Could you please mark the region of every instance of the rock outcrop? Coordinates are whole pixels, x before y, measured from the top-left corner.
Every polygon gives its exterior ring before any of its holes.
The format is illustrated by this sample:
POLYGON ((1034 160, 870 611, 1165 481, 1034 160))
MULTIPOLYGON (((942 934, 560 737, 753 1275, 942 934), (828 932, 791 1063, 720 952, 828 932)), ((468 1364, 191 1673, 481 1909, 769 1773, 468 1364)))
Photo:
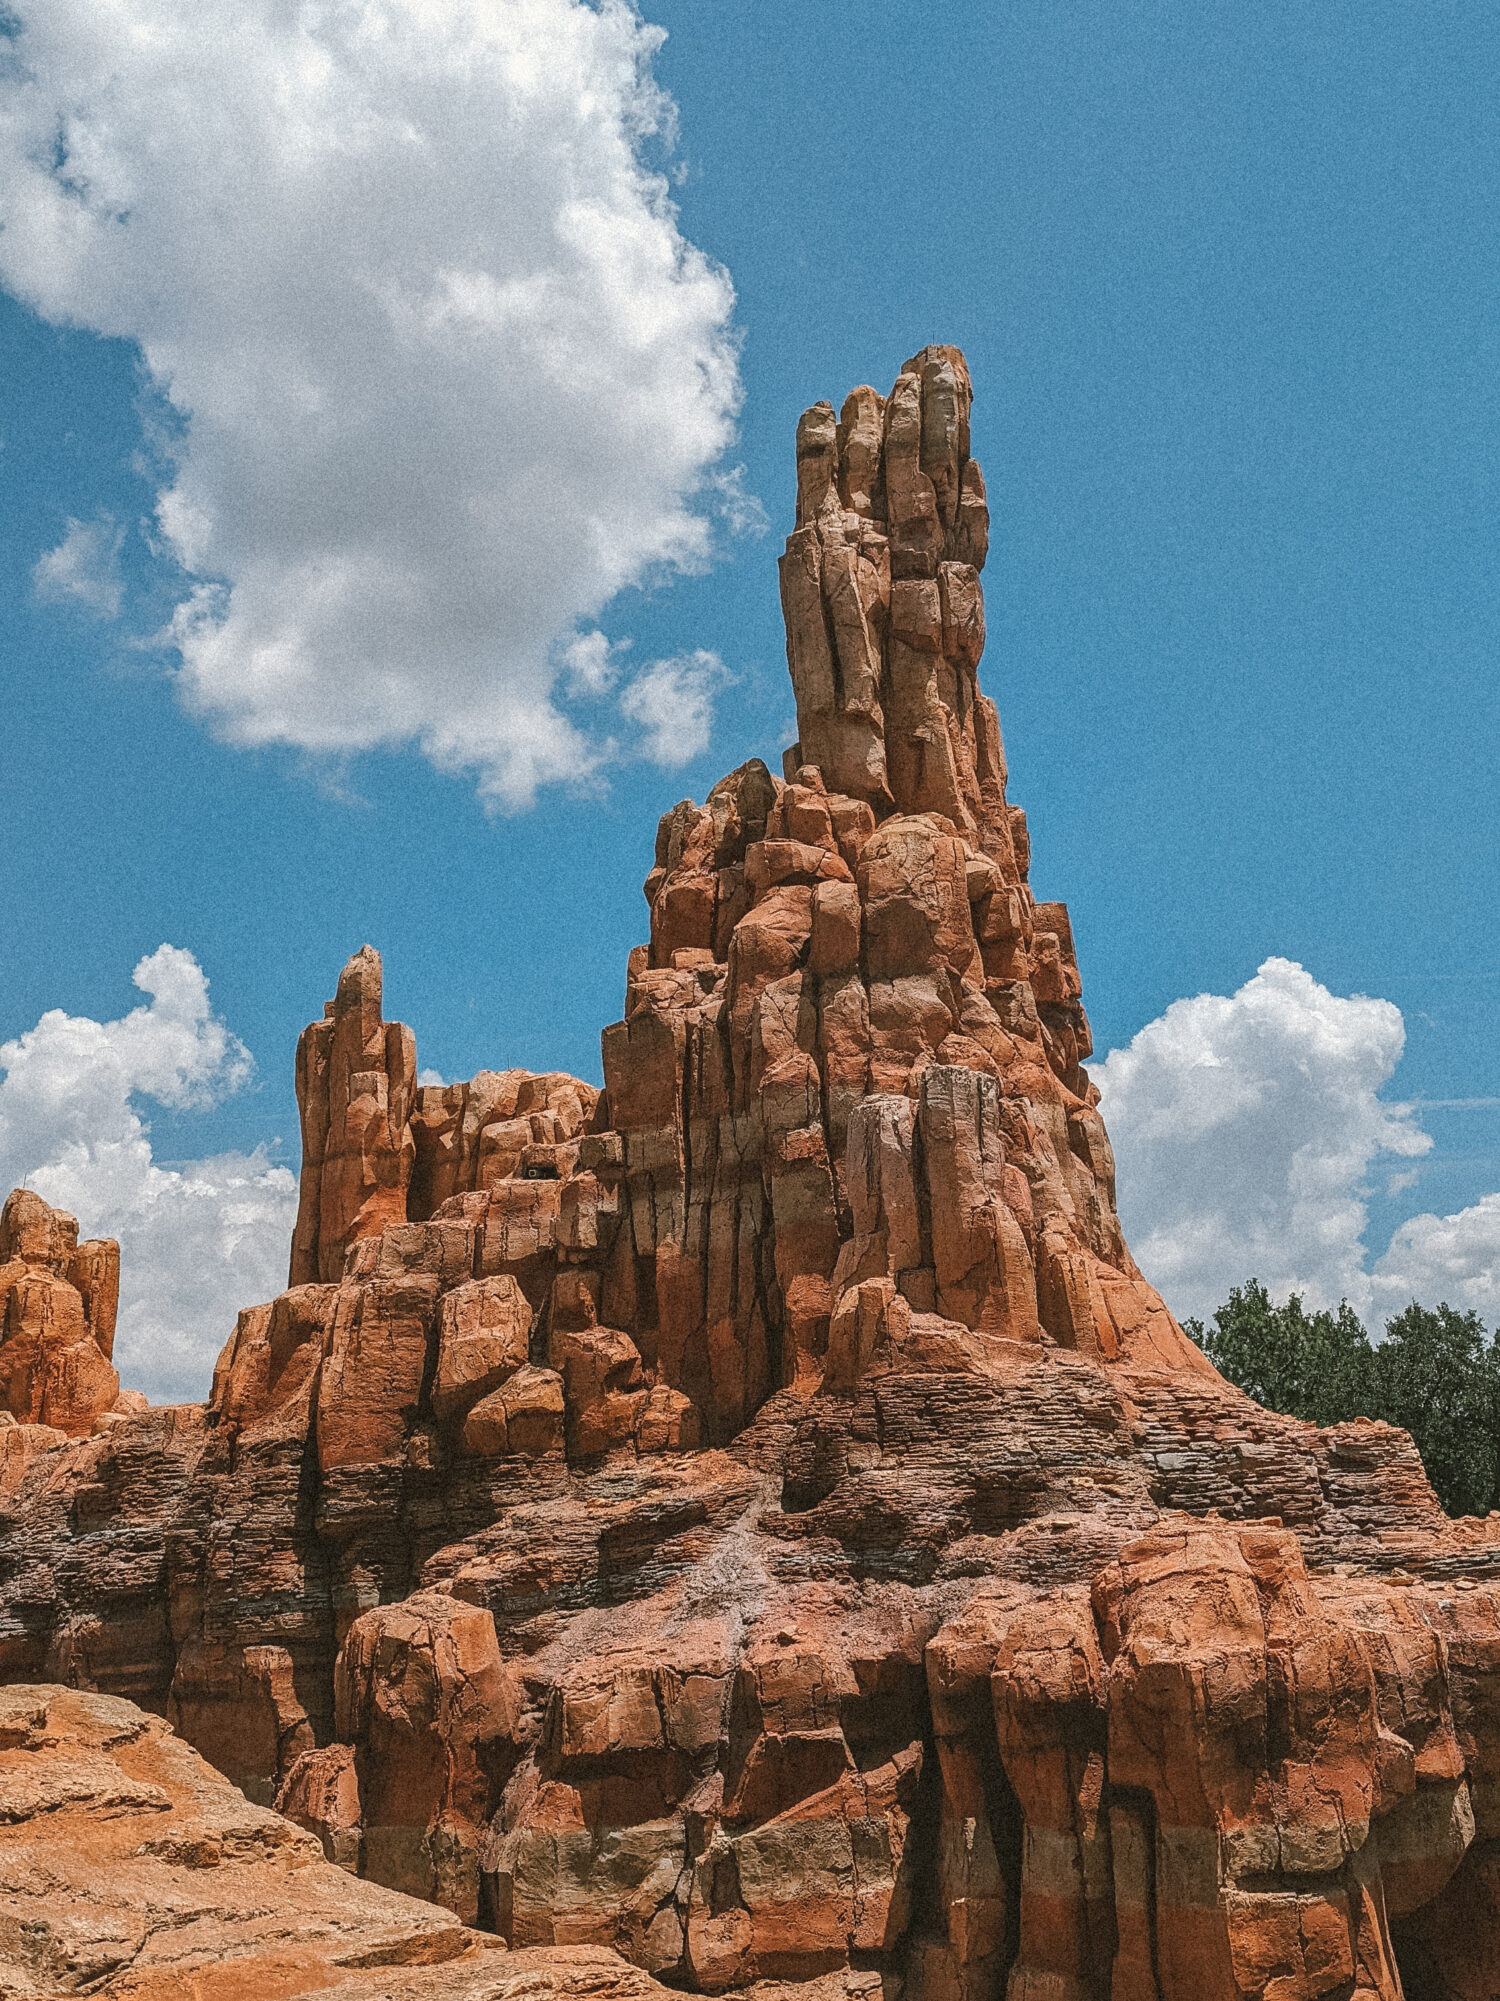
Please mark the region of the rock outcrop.
MULTIPOLYGON (((111 1362, 119 1288, 119 1245, 111 1239, 79 1242, 77 1221, 25 1188, 12 1191, 0 1213, 0 1425, 49 1428, 71 1436, 86 1435, 119 1398, 120 1382, 111 1362)), ((8 1457, 4 1433, 0 1431, 0 1480, 8 1457)))
POLYGON ((325 1861, 315 1839, 277 1814, 251 1804, 156 1718, 117 1698, 63 1688, 18 1686, 0 1692, 0 1992, 23 2001, 88 1993, 150 2001, 286 2001, 315 1993, 349 2001, 552 2001, 663 2001, 664 1989, 607 1952, 505 1953, 498 1938, 463 1927, 442 1909, 349 1877, 325 1861))
POLYGON ((757 759, 663 817, 646 889, 650 939, 629 956, 624 1019, 603 1032, 603 1093, 566 1075, 486 1071, 465 1085, 418 1087, 411 1031, 383 1020, 379 957, 364 947, 298 1050, 305 1164, 289 1291, 240 1315, 205 1407, 145 1412, 44 1451, 18 1475, 0 1514, 0 1675, 102 1689, 157 1710, 254 1800, 279 1803, 339 1865, 528 1950, 608 1949, 669 1986, 714 1994, 783 1982, 918 2001, 1394 2001, 1403 1992, 1493 2001, 1500 1950, 1500 1522, 1448 1522, 1405 1435, 1367 1422, 1322 1430, 1263 1411, 1217 1376, 1134 1265, 1120 1230, 1068 911, 1032 895, 1025 816, 1008 801, 999 719, 977 685, 987 524, 962 356, 932 347, 906 365, 888 399, 864 388, 799 425, 797 516, 781 572, 799 736, 778 777, 757 759))

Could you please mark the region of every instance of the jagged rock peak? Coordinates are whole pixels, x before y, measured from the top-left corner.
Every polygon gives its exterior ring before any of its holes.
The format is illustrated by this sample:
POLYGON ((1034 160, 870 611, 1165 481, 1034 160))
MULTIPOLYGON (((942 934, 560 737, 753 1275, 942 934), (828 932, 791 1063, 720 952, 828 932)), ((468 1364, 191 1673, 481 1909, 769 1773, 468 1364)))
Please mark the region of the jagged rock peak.
POLYGON ((309 1025, 298 1042, 296 1088, 302 1132, 302 1163, 299 1204, 290 1261, 290 1284, 337 1279, 350 1244, 406 1218, 407 1193, 415 1151, 410 1129, 416 1066, 414 1036, 404 1025, 382 1020, 382 961, 373 947, 365 944, 346 963, 322 1020, 309 1025))
POLYGON ((113 1240, 80 1241, 76 1218, 49 1205, 36 1192, 20 1187, 10 1193, 0 1214, 0 1411, 21 1426, 40 1426, 73 1436, 85 1436, 120 1397, 119 1377, 111 1364, 119 1289, 119 1244, 113 1240))
POLYGON ((980 574, 988 548, 988 514, 981 470, 969 454, 972 392, 964 357, 956 348, 933 346, 906 362, 888 398, 863 385, 849 394, 838 422, 826 402, 806 412, 797 427, 797 519, 780 566, 788 657, 797 705, 799 741, 787 755, 787 776, 803 763, 818 768, 829 788, 869 802, 880 818, 892 811, 940 813, 1014 883, 1025 874, 1006 805, 1003 746, 994 705, 978 693, 977 670, 986 637, 980 574))

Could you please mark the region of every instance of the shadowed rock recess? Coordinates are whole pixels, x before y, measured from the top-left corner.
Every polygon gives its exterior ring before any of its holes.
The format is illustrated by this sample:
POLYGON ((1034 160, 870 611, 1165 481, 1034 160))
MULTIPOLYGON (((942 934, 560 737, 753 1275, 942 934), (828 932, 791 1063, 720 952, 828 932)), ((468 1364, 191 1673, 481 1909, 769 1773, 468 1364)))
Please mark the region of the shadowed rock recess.
POLYGON ((780 571, 800 738, 777 777, 755 759, 662 819, 646 888, 651 936, 628 961, 624 1019, 603 1032, 604 1086, 511 1070, 421 1087, 411 1030, 383 1020, 379 956, 360 950, 296 1056, 305 1159, 288 1291, 240 1315, 205 1408, 111 1409, 102 1247, 29 1246, 0 1269, 12 1427, 0 1431, 0 1674, 124 1696, 164 1715, 219 1771, 317 1836, 328 1859, 520 1947, 611 1947, 660 1983, 711 1994, 777 1981, 910 2001, 1365 2001, 1500 1993, 1500 1523, 1445 1520, 1406 1434, 1365 1422, 1323 1431, 1264 1411, 1220 1380, 1137 1270, 1121 1236, 1067 909, 1032 896, 1025 814, 1009 803, 997 712, 978 687, 987 516, 962 355, 934 346, 906 364, 888 398, 862 387, 798 425, 796 520, 780 571))

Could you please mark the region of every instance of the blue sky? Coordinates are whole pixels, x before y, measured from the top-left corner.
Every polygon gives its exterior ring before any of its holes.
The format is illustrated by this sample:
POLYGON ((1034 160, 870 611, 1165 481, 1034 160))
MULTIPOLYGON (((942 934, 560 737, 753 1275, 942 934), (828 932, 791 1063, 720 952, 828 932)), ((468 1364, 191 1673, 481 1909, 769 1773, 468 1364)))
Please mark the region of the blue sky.
MULTIPOLYGON (((649 760, 605 697, 568 708, 589 740, 618 739, 582 790, 544 782, 530 808, 487 812, 470 767, 445 773, 409 745, 353 754, 226 742, 224 689, 189 714, 172 649, 150 644, 191 582, 152 513, 194 411, 171 410, 134 340, 91 330, 130 323, 106 272, 46 298, 13 262, 0 303, 0 797, 7 825, 0 1042, 56 1010, 106 1024, 139 1002, 130 971, 166 940, 196 957, 218 1014, 256 1059, 256 1085, 136 1103, 159 1163, 264 1146, 296 1166, 291 1049, 350 951, 368 938, 385 954, 388 1010, 414 1024, 422 1063, 452 1078, 486 1065, 564 1066, 598 1078, 598 1030, 617 1015, 658 813, 754 752, 776 765, 791 717, 774 570, 792 499, 791 431, 802 407, 867 379, 885 389, 905 356, 932 339, 963 345, 977 386, 974 437, 994 509, 984 683, 1000 704, 1016 797, 1031 816, 1036 890, 1070 902, 1098 1052, 1122 1048, 1183 996, 1237 996, 1269 957, 1299 963, 1333 1007, 1282 984, 1284 1005, 1349 1028, 1334 1002, 1363 993, 1399 1007, 1407 1040, 1398 1066, 1376 1034, 1351 1090, 1430 1101, 1500 1098, 1493 1052, 1500 990, 1496 635, 1500 131, 1493 116, 1500 20, 1489 6, 884 5, 882 0, 664 0, 645 14, 668 31, 653 74, 678 107, 676 146, 643 138, 638 158, 671 171, 680 237, 729 275, 738 363, 737 437, 702 464, 737 467, 767 531, 720 506, 698 574, 651 564, 578 624, 613 641, 617 689, 651 662, 713 653, 724 665, 706 746, 675 769, 649 760), (86 566, 38 572, 74 523, 86 566)), ((1371 1259, 1405 1217, 1465 1211, 1500 1186, 1500 1106, 1423 1104, 1424 1153, 1372 1143, 1348 1175, 1371 1259)), ((374 175, 367 209, 420 234, 420 198, 374 175)), ((197 334, 234 365, 237 310, 256 313, 252 268, 245 303, 197 334)), ((421 493, 420 432, 389 472, 421 493)), ((571 462, 586 484, 591 429, 580 419, 571 462)), ((490 255, 505 256, 505 225, 488 216, 490 255)), ((1282 1041, 1285 1075, 1316 1059, 1282 1041)), ((489 173, 482 127, 469 165, 489 173)))

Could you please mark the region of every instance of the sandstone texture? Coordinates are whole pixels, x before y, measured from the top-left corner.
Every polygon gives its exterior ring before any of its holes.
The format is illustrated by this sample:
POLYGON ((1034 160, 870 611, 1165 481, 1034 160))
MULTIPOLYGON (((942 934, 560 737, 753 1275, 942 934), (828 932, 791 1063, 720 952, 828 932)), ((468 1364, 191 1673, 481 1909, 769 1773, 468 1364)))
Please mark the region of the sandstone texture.
POLYGON ((510 2001, 511 1996, 647 2001, 665 1990, 616 1956, 602 1950, 508 1954, 499 1938, 464 1927, 443 1909, 349 1877, 326 1861, 317 1840, 285 1818, 250 1803, 159 1719, 118 1698, 57 1687, 21 1685, 0 1690, 0 1995, 22 2001, 92 1993, 154 2001, 288 2001, 296 1996, 336 1994, 339 2001, 510 2001))
POLYGON ((606 1951, 675 1989, 943 2001, 1363 2001, 1500 1995, 1500 1522, 1448 1522, 1404 1433, 1364 1422, 1322 1430, 1265 1412, 1220 1379, 1137 1270, 1121 1235, 1067 908, 1033 896, 1025 815, 1008 801, 999 719, 979 687, 987 518, 962 355, 929 347, 883 397, 864 387, 798 425, 796 518, 780 574, 799 735, 778 776, 756 759, 663 817, 646 886, 650 934, 627 965, 624 1019, 603 1031, 603 1086, 512 1070, 421 1088, 411 1031, 383 1019, 379 956, 361 949, 297 1052, 305 1162, 288 1291, 239 1316, 207 1404, 57 1426, 25 1460, 0 1503, 0 1676, 100 1690, 158 1712, 252 1800, 285 1813, 351 1875, 434 1903, 515 1952, 606 1951))
POLYGON ((50 1429, 72 1436, 87 1434, 120 1397, 120 1382, 111 1362, 119 1286, 119 1245, 112 1240, 78 1241, 78 1222, 27 1189, 12 1190, 0 1214, 0 1483, 8 1466, 24 1452, 23 1442, 6 1439, 5 1428, 50 1429))

